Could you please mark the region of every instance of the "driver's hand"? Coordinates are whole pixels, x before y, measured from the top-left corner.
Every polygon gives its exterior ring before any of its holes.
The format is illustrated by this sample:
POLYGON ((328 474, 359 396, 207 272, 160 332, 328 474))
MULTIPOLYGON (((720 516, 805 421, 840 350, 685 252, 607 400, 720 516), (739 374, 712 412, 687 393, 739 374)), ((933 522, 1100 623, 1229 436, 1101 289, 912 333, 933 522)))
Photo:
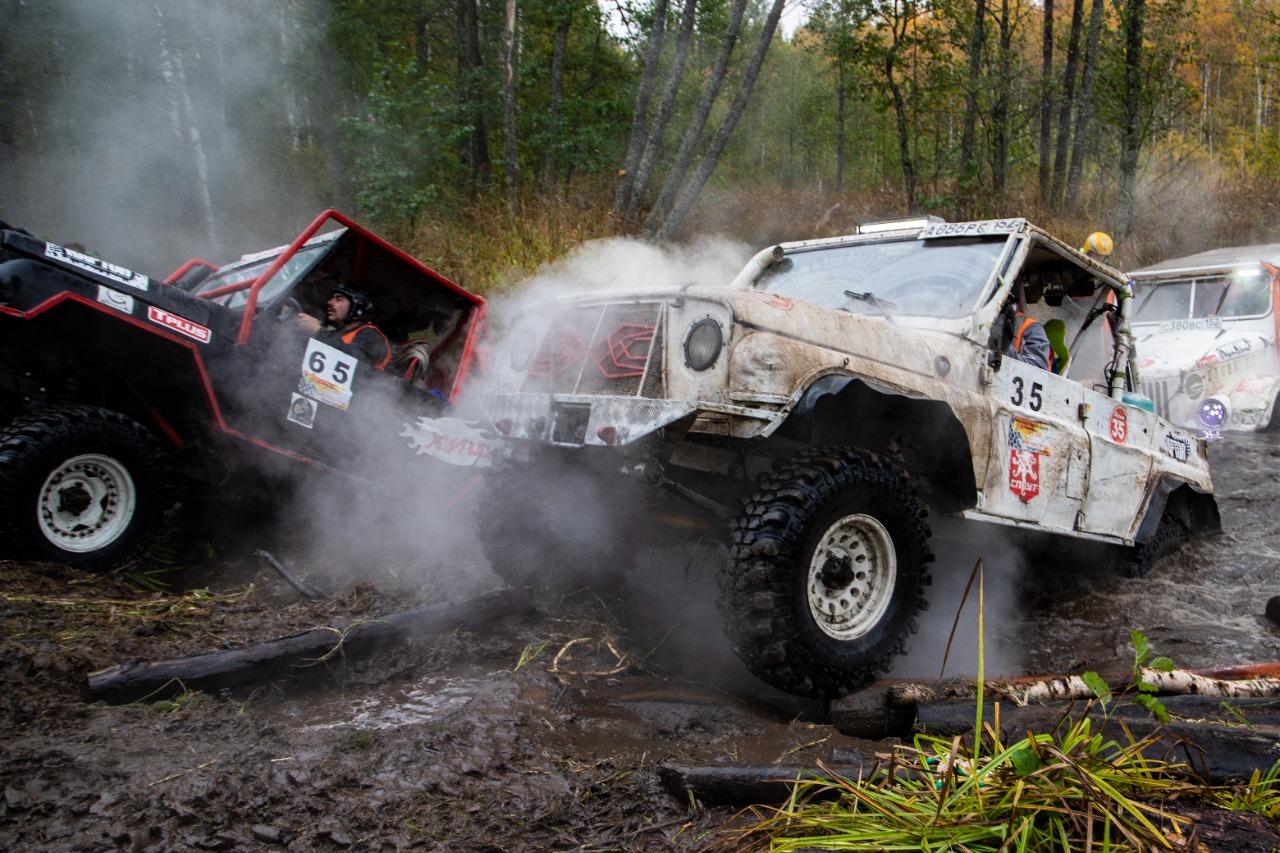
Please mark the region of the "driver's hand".
POLYGON ((321 329, 321 323, 319 319, 308 314, 302 313, 295 314, 294 322, 297 328, 308 334, 314 334, 321 329))

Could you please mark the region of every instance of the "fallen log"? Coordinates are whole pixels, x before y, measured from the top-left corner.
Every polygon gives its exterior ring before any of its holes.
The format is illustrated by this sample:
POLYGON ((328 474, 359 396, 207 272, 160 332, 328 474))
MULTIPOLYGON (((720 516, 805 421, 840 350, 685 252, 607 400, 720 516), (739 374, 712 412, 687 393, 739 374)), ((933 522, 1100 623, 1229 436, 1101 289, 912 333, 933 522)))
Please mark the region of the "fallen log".
MULTIPOLYGON (((974 700, 977 695, 977 684, 972 678, 945 679, 879 680, 856 692, 831 703, 828 710, 836 729, 847 735, 872 739, 909 734, 918 706, 937 702, 974 700)), ((1141 680, 1161 695, 1184 694, 1231 698, 1280 696, 1280 661, 1224 667, 1166 671, 1142 669, 1141 680)), ((1006 700, 1013 705, 1096 698, 1092 689, 1081 677, 1066 675, 1015 677, 984 682, 984 693, 989 698, 1006 700)), ((1130 687, 1131 673, 1125 673, 1101 676, 1112 690, 1118 693, 1130 687)))
MULTIPOLYGON (((1021 739, 1029 732, 1050 733, 1087 716, 1091 720, 1093 732, 1122 743, 1133 740, 1154 739, 1142 752, 1149 758, 1184 762, 1205 781, 1214 785, 1247 780, 1254 770, 1267 771, 1280 757, 1280 701, 1267 698, 1246 698, 1230 701, 1230 712, 1224 712, 1222 701, 1206 697, 1173 695, 1160 700, 1175 720, 1161 725, 1146 710, 1134 705, 1117 705, 1106 711, 1098 704, 1067 702, 1021 706, 1000 703, 998 721, 1002 740, 1007 743, 1021 739)), ((944 702, 918 706, 916 731, 939 738, 972 737, 976 709, 969 703, 944 702)), ((984 724, 995 726, 997 718, 994 703, 985 703, 983 711, 984 724)))
POLYGON ((156 700, 187 691, 217 692, 287 674, 313 676, 316 668, 371 654, 391 643, 410 636, 451 631, 458 628, 480 628, 499 619, 528 614, 534 610, 526 590, 507 589, 458 602, 447 602, 350 624, 344 628, 322 627, 250 647, 158 662, 137 661, 109 667, 87 674, 82 690, 85 700, 121 704, 145 699, 156 700))
POLYGON ((658 769, 659 777, 669 792, 681 800, 693 797, 704 805, 736 805, 781 803, 791 795, 791 786, 796 780, 826 777, 832 774, 855 779, 863 772, 864 763, 867 773, 877 765, 877 759, 866 759, 863 764, 842 764, 828 767, 830 774, 812 768, 795 766, 717 766, 661 765, 658 769))

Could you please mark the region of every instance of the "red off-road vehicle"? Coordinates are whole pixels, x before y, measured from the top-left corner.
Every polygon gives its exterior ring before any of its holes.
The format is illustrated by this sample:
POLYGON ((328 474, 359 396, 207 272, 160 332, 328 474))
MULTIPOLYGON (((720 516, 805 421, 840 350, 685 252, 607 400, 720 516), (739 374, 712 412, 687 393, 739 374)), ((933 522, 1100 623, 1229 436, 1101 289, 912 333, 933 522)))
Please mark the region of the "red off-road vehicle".
POLYGON ((122 566, 137 558, 155 538, 178 489, 217 485, 246 467, 289 467, 366 479, 421 453, 451 456, 454 462, 483 464, 487 449, 468 441, 434 440, 451 403, 473 371, 477 342, 485 323, 485 302, 334 210, 317 217, 293 242, 220 267, 194 259, 162 282, 6 226, 0 232, 0 557, 57 560, 93 570, 122 566), (389 336, 396 357, 384 372, 366 359, 302 333, 291 321, 298 311, 320 312, 338 282, 350 283, 372 295, 375 322, 389 336))

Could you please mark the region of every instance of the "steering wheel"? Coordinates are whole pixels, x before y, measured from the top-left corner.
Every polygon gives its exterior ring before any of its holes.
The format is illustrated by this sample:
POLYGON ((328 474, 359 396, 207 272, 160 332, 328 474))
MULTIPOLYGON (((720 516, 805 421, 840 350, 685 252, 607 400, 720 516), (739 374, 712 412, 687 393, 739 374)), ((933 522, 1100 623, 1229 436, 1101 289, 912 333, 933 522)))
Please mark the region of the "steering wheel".
POLYGON ((298 314, 304 312, 301 303, 294 297, 290 296, 280 303, 275 308, 275 319, 279 322, 286 322, 298 314))

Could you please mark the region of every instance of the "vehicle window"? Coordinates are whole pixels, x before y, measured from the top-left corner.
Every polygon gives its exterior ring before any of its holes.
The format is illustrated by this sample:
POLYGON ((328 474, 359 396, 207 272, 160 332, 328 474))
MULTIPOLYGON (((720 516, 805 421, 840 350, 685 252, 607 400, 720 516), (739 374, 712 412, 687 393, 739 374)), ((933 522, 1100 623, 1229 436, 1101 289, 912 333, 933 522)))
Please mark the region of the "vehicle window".
POLYGON ((1192 290, 1192 283, 1183 282, 1155 285, 1139 285, 1138 304, 1134 314, 1133 322, 1160 322, 1168 320, 1186 319, 1190 317, 1192 290))
MULTIPOLYGON (((312 267, 332 244, 327 243, 319 246, 303 247, 288 260, 272 277, 260 291, 259 304, 269 304, 277 297, 286 292, 312 267)), ((247 265, 225 268, 204 281, 196 291, 197 295, 233 284, 251 281, 257 278, 276 260, 278 256, 259 260, 247 265)), ((248 288, 217 297, 213 301, 235 310, 242 309, 247 300, 248 288)))
POLYGON ((957 318, 971 314, 985 285, 991 279, 1007 238, 992 239, 908 241, 841 246, 790 253, 766 272, 757 285, 760 289, 828 307, 873 315, 885 314, 957 318), (875 299, 851 298, 845 291, 873 295, 875 299))
POLYGON ((1219 316, 1230 317, 1256 316, 1266 314, 1271 310, 1271 279, 1259 269, 1233 271, 1229 278, 1229 286, 1217 312, 1219 316))

